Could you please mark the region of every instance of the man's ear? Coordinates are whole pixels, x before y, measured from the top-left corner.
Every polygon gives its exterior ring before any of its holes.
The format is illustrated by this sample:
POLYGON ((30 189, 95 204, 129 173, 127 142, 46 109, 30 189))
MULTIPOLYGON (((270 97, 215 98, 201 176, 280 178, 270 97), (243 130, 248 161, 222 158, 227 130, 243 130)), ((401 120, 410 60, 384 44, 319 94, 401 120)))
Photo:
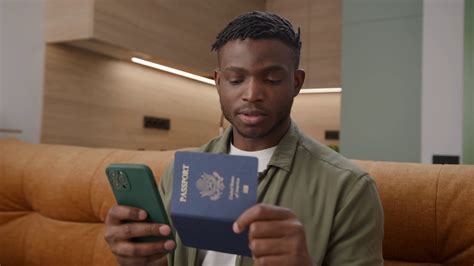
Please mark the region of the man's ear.
POLYGON ((302 69, 297 69, 294 74, 294 92, 293 97, 296 97, 299 93, 303 85, 305 78, 305 71, 302 69))
POLYGON ((215 69, 214 72, 214 79, 216 86, 216 87, 219 91, 220 83, 220 74, 221 74, 219 70, 217 69, 215 69))

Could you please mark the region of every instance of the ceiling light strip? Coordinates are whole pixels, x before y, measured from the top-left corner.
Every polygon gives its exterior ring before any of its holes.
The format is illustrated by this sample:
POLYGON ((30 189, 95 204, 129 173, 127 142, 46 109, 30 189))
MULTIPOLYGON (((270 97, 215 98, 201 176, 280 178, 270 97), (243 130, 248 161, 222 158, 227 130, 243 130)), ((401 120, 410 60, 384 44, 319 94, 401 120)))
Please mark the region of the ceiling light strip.
POLYGON ((308 88, 304 89, 302 89, 301 88, 300 93, 306 94, 307 93, 338 93, 342 92, 342 89, 340 88, 308 88))
MULTIPOLYGON (((132 62, 143 65, 153 68, 184 77, 202 82, 212 85, 215 85, 215 81, 211 79, 180 70, 152 62, 135 57, 132 57, 131 60, 132 62)), ((299 92, 305 94, 310 93, 339 93, 342 91, 341 88, 307 88, 302 90, 299 92)))
POLYGON ((132 57, 131 61, 135 63, 143 65, 157 69, 177 75, 185 77, 191 79, 206 83, 211 85, 215 85, 215 84, 214 80, 197 75, 187 72, 169 67, 155 63, 149 61, 134 57, 132 57))

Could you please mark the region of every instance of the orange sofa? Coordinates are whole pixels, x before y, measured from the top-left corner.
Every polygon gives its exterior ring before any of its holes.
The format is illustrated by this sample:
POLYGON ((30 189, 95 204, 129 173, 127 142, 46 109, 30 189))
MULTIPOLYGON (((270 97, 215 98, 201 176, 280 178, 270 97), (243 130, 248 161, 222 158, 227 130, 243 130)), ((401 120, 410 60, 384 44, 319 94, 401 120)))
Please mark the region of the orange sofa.
MULTIPOLYGON (((11 140, 0 140, 0 262, 1 266, 12 265, 112 265, 116 263, 103 238, 104 222, 107 210, 115 202, 103 171, 109 163, 118 162, 145 163, 151 167, 155 175, 159 177, 175 152, 113 150, 54 145, 32 144, 11 140)), ((354 162, 370 172, 375 179, 380 193, 385 214, 384 256, 388 265, 474 265, 474 166, 461 165, 451 166, 362 161, 354 162)))

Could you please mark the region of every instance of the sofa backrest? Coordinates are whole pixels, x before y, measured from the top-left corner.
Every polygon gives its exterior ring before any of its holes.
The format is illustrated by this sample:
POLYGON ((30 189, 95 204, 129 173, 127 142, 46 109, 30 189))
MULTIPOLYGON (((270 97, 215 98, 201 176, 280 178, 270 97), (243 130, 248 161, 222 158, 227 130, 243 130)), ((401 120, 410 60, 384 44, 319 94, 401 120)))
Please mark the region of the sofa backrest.
POLYGON ((474 265, 474 165, 431 165, 425 164, 357 161, 353 161, 370 173, 375 179, 381 199, 385 215, 384 256, 387 265, 390 261, 396 262, 429 263, 433 265, 474 265))
POLYGON ((0 199, 0 265, 114 265, 115 261, 103 238, 104 222, 108 210, 115 202, 105 174, 105 168, 108 164, 116 162, 146 163, 158 177, 172 158, 173 152, 132 151, 105 149, 99 149, 54 145, 37 145, 14 141, 0 141, 0 199))
MULTIPOLYGON (((99 149, 57 145, 31 144, 9 140, 0 140, 0 265, 112 265, 116 263, 103 238, 104 222, 108 210, 115 202, 104 173, 106 165, 117 162, 142 163, 149 165, 158 179, 173 157, 174 151, 131 151, 111 149, 99 149)), ((470 265, 474 264, 474 166, 450 166, 358 161, 353 162, 370 172, 376 181, 384 207, 385 223, 384 256, 388 265, 399 262, 422 262, 430 264, 470 265)))

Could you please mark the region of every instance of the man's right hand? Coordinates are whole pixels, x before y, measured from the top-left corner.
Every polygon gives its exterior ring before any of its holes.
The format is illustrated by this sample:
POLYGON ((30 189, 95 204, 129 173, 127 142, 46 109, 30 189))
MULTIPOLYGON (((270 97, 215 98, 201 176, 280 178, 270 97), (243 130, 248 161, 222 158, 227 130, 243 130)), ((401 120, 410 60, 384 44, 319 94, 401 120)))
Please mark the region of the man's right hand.
POLYGON ((106 227, 105 232, 105 238, 112 252, 116 257, 120 265, 161 265, 164 261, 166 264, 166 254, 171 251, 176 247, 176 243, 172 240, 168 240, 155 242, 141 243, 131 241, 131 238, 146 236, 167 236, 171 233, 171 229, 168 225, 152 223, 148 223, 142 222, 147 218, 147 213, 143 210, 127 206, 115 205, 109 211, 105 223, 106 227))

